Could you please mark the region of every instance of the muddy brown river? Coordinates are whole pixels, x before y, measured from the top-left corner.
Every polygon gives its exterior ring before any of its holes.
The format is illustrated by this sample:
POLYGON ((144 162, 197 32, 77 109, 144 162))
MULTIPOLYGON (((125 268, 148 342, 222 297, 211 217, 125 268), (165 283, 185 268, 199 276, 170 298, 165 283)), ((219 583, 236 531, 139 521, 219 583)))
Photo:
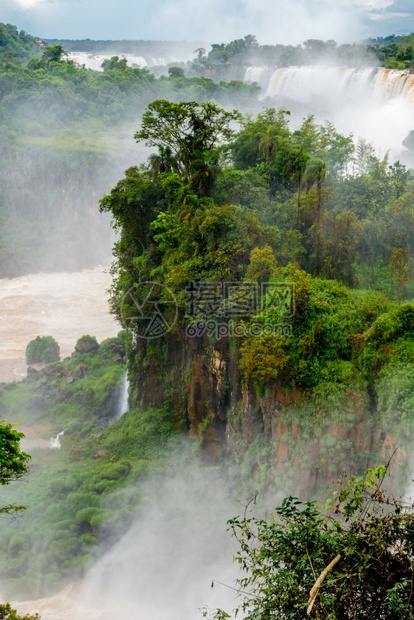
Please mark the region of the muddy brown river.
POLYGON ((60 345, 61 358, 69 356, 73 351, 78 338, 86 334, 94 336, 100 341, 108 337, 115 336, 121 328, 109 311, 107 291, 112 283, 108 268, 100 267, 72 273, 46 273, 34 274, 17 278, 0 280, 0 382, 19 380, 26 374, 25 351, 28 342, 39 335, 52 335, 60 345))

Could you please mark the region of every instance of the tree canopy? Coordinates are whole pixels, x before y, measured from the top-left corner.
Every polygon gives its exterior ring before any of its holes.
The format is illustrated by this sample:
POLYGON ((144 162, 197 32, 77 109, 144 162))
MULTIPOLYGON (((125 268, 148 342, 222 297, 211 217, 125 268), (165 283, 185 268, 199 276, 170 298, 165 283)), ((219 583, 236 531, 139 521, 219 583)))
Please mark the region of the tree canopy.
MULTIPOLYGON (((247 620, 265 619, 300 620, 306 617, 315 618, 360 620, 405 619, 414 617, 413 581, 414 515, 412 509, 389 497, 383 489, 383 483, 388 467, 379 466, 358 477, 342 482, 334 496, 322 509, 314 502, 301 502, 298 498, 288 497, 276 508, 270 521, 250 516, 249 506, 243 516, 232 519, 229 524, 240 545, 237 559, 245 576, 238 580, 243 600, 241 607, 247 620)), ((217 611, 216 620, 231 617, 222 611, 217 611)))
POLYGON ((158 100, 151 103, 143 115, 141 128, 135 135, 136 141, 145 141, 147 146, 158 147, 160 155, 168 152, 172 154, 176 167, 193 186, 198 181, 200 174, 208 175, 209 164, 217 161, 217 148, 233 137, 234 133, 231 123, 240 119, 239 112, 228 112, 209 102, 204 103, 190 102, 175 103, 164 100, 158 100))
MULTIPOLYGON (((7 485, 23 476, 27 471, 27 463, 31 456, 20 450, 20 441, 24 434, 15 430, 13 426, 5 421, 0 419, 0 485, 7 485)), ((0 507, 0 513, 6 513, 15 512, 23 508, 22 506, 7 505, 0 507)))

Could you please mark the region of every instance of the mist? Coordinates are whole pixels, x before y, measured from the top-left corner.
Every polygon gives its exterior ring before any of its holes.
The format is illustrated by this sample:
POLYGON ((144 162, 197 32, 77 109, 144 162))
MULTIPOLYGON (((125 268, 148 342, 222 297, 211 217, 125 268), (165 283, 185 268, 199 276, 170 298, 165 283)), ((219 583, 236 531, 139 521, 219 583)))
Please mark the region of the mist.
MULTIPOLYGON (((244 513, 247 500, 238 489, 225 466, 210 466, 203 464, 190 443, 178 442, 161 473, 151 475, 147 481, 140 483, 137 515, 131 527, 123 534, 112 524, 112 534, 121 538, 88 572, 83 579, 54 597, 16 605, 20 611, 38 611, 44 620, 60 620, 67 617, 74 617, 78 620, 108 620, 119 617, 158 620, 194 620, 201 617, 201 609, 225 608, 229 613, 239 602, 235 591, 238 568, 233 558, 237 550, 237 543, 227 528, 227 519, 244 513)), ((113 505, 117 502, 117 493, 105 500, 113 505)))
POLYGON ((326 120, 332 122, 338 131, 346 135, 351 133, 356 140, 365 139, 372 143, 379 156, 383 157, 388 154, 391 161, 401 160, 408 165, 412 165, 409 152, 403 146, 403 141, 414 126, 414 77, 402 71, 388 70, 371 66, 358 68, 325 66, 317 64, 313 66, 291 67, 275 69, 264 67, 251 67, 247 69, 244 77, 246 81, 257 82, 261 87, 261 98, 264 105, 285 108, 292 112, 292 125, 297 127, 308 114, 314 114, 316 122, 323 124, 326 120))
POLYGON ((191 0, 181 0, 177 2, 162 0, 156 5, 149 2, 142 2, 131 5, 127 0, 122 0, 115 5, 111 0, 87 0, 81 3, 83 19, 79 20, 79 3, 74 3, 70 0, 62 0, 52 3, 42 0, 5 0, 2 18, 42 37, 112 39, 129 39, 202 40, 206 41, 227 40, 244 36, 248 27, 248 32, 255 32, 261 43, 297 43, 308 38, 333 38, 340 42, 358 40, 365 37, 391 33, 411 32, 414 27, 412 4, 407 0, 323 0, 317 3, 310 3, 305 0, 295 0, 289 3, 279 1, 265 0, 259 4, 249 0, 233 0, 224 4, 218 0, 201 3, 191 0))

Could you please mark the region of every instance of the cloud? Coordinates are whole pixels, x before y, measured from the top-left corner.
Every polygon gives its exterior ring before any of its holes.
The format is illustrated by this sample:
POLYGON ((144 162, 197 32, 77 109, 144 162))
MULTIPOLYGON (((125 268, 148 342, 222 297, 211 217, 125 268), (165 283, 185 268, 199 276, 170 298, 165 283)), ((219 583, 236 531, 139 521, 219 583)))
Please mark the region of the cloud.
POLYGON ((373 12, 369 14, 369 18, 373 21, 381 21, 395 19, 413 19, 413 13, 403 12, 395 12, 389 11, 391 12, 373 12))
POLYGON ((49 2, 52 0, 14 0, 15 5, 17 5, 17 7, 21 7, 23 9, 30 9, 49 2))
POLYGON ((283 43, 298 44, 309 38, 335 39, 338 43, 355 41, 367 36, 379 36, 390 33, 386 29, 392 27, 395 32, 408 31, 413 14, 412 0, 259 0, 203 0, 160 0, 156 3, 151 0, 140 0, 136 3, 129 0, 0 0, 2 7, 1 20, 13 23, 29 32, 35 32, 46 38, 160 39, 214 42, 228 41, 250 33, 256 35, 261 43, 283 43))
POLYGON ((197 0, 167 0, 159 6, 157 14, 153 16, 150 27, 153 32, 157 28, 164 38, 173 31, 181 38, 194 38, 218 41, 226 41, 251 33, 256 35, 261 43, 286 43, 297 44, 308 38, 334 38, 340 40, 356 38, 360 35, 359 18, 355 10, 350 11, 345 2, 340 6, 332 1, 324 2, 316 1, 311 5, 303 0, 291 0, 288 4, 282 0, 263 0, 259 3, 255 0, 237 0, 227 3, 225 9, 221 0, 212 0, 202 3, 197 0))

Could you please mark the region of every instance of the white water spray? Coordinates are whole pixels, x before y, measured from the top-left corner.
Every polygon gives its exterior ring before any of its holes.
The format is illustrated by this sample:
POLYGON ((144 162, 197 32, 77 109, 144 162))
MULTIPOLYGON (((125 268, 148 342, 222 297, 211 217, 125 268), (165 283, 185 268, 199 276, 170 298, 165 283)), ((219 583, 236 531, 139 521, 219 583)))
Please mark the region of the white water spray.
POLYGON ((55 449, 59 449, 61 448, 61 444, 60 439, 64 434, 64 431, 62 431, 55 437, 50 438, 49 443, 50 448, 55 449))
POLYGON ((262 97, 276 100, 272 105, 283 105, 297 112, 292 124, 298 124, 305 114, 313 113, 317 122, 332 121, 337 129, 344 133, 352 133, 355 137, 368 139, 379 149, 382 156, 390 150, 392 159, 400 158, 403 140, 414 127, 414 75, 407 71, 391 70, 377 67, 349 68, 326 66, 294 66, 285 68, 250 67, 245 71, 244 82, 257 82, 262 89, 262 97))
POLYGON ((119 404, 116 419, 120 418, 124 414, 128 412, 129 408, 128 398, 129 396, 129 382, 128 377, 126 372, 123 378, 122 384, 119 401, 119 404))

